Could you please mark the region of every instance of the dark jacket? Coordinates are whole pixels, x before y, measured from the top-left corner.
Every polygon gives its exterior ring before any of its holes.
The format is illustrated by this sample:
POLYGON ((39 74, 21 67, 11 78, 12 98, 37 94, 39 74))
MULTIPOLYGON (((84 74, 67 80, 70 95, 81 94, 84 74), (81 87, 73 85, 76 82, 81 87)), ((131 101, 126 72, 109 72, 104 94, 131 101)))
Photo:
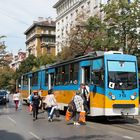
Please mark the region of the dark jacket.
POLYGON ((36 105, 34 106, 39 106, 40 100, 40 96, 39 95, 34 95, 32 98, 33 106, 36 105))

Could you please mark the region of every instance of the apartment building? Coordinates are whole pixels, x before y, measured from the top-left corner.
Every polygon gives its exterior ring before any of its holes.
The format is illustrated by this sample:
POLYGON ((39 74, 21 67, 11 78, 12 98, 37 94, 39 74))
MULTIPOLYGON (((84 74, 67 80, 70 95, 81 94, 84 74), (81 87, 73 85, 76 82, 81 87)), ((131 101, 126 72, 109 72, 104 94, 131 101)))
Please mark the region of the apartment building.
POLYGON ((55 55, 55 22, 50 18, 44 19, 43 17, 39 17, 38 20, 39 21, 34 21, 34 23, 26 30, 24 34, 26 35, 26 42, 25 42, 26 44, 27 56, 30 54, 37 56, 35 57, 40 56, 44 54, 48 54, 55 55))
POLYGON ((102 18, 102 14, 100 8, 100 3, 105 4, 106 4, 108 0, 60 0, 52 7, 56 8, 57 13, 56 22, 56 54, 61 51, 63 46, 64 46, 64 41, 65 43, 68 37, 68 33, 70 32, 71 27, 76 26, 78 23, 78 16, 82 15, 84 16, 81 16, 81 19, 86 20, 87 18, 96 14, 102 18))
POLYGON ((14 70, 18 69, 22 61, 26 59, 26 52, 20 51, 19 50, 18 54, 13 56, 13 59, 11 63, 10 64, 10 68, 12 68, 14 70))

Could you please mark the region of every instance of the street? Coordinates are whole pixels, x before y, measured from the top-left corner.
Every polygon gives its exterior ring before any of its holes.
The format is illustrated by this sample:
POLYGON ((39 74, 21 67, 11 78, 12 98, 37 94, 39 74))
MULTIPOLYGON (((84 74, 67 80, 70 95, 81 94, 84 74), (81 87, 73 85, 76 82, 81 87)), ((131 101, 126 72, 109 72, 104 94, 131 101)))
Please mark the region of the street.
POLYGON ((139 119, 140 121, 140 116, 136 116, 134 120, 131 116, 127 120, 129 121, 125 121, 112 120, 106 122, 104 121, 96 121, 93 119, 88 119, 86 125, 74 126, 72 122, 73 121, 67 122, 65 120, 64 115, 61 115, 59 119, 54 117, 54 121, 52 122, 48 122, 47 117, 47 113, 45 112, 39 111, 38 120, 34 121, 32 117, 31 112, 28 111, 28 107, 27 105, 23 105, 21 110, 15 111, 14 104, 11 100, 10 101, 6 106, 4 105, 0 105, 0 140, 130 140, 134 139, 135 140, 139 140, 140 134, 140 126, 139 119))

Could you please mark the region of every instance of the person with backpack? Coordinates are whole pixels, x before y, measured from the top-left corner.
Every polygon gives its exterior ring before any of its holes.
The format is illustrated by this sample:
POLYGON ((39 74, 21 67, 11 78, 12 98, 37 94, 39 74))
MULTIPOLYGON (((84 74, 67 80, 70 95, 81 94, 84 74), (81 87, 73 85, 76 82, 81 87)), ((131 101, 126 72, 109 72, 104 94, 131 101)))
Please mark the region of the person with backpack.
POLYGON ((30 100, 32 100, 33 114, 33 120, 35 121, 37 119, 39 106, 40 100, 40 96, 38 95, 38 91, 34 91, 33 93, 35 94, 31 97, 32 99, 30 100))
POLYGON ((74 125, 80 125, 79 120, 81 110, 82 112, 83 110, 83 104, 84 102, 81 96, 79 95, 81 94, 80 91, 76 91, 76 94, 73 99, 75 105, 75 109, 76 108, 74 113, 73 116, 74 125))

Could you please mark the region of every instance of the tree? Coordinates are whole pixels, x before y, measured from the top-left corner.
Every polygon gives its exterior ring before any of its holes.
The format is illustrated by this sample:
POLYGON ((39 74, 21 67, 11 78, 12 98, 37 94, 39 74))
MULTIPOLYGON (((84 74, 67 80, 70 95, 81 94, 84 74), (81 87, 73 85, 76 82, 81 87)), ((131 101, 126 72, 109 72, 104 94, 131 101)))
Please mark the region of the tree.
POLYGON ((7 66, 8 65, 8 61, 4 59, 6 58, 5 57, 6 51, 5 52, 6 47, 4 43, 4 42, 1 41, 1 39, 5 38, 5 36, 0 36, 0 63, 0 67, 7 66))
POLYGON ((134 0, 134 2, 129 3, 128 0, 112 0, 106 5, 102 5, 103 11, 105 15, 104 21, 107 25, 107 30, 109 37, 110 38, 114 38, 114 43, 112 43, 112 47, 114 46, 118 46, 126 53, 134 54, 138 55, 139 53, 138 47, 140 40, 140 35, 139 31, 140 27, 140 17, 139 19, 140 11, 140 4, 139 0, 134 0))
POLYGON ((11 90, 11 89, 15 88, 15 82, 13 81, 14 71, 8 67, 3 67, 5 68, 0 68, 0 72, 1 70, 0 75, 0 89, 7 89, 11 90))
POLYGON ((35 61, 37 69, 38 68, 44 65, 54 63, 56 60, 55 56, 45 54, 41 56, 36 58, 35 61))
POLYGON ((15 76, 15 80, 20 78, 22 74, 27 73, 31 71, 32 71, 33 68, 37 66, 36 61, 36 57, 34 55, 30 55, 23 61, 22 61, 19 67, 16 71, 15 76))

